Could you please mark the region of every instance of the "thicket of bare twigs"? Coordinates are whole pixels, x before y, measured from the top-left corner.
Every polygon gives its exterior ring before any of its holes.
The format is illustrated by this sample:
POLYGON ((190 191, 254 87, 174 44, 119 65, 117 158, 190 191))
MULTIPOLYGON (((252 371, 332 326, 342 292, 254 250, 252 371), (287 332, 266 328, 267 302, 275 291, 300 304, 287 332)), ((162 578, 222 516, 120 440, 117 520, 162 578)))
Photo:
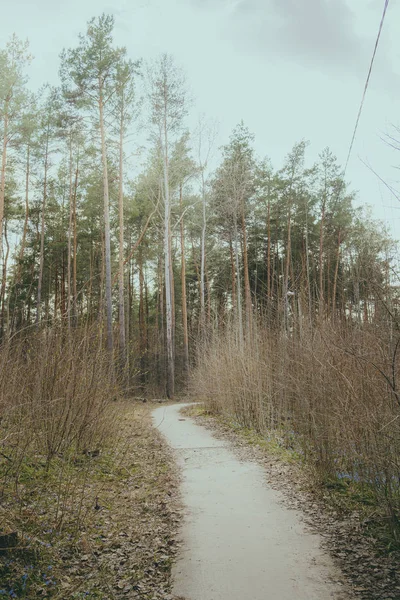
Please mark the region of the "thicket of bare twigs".
POLYGON ((326 322, 311 331, 303 327, 300 336, 261 328, 240 342, 234 327, 215 335, 210 343, 199 353, 198 364, 192 379, 192 391, 199 398, 203 398, 211 411, 229 416, 242 426, 253 428, 266 436, 278 436, 282 443, 296 451, 299 457, 312 464, 320 480, 346 493, 346 489, 352 489, 352 498, 375 507, 387 527, 389 549, 400 542, 400 400, 397 381, 399 374, 398 348, 400 340, 388 327, 379 327, 371 324, 357 325, 348 323, 333 325, 326 322))
POLYGON ((87 515, 87 479, 92 468, 91 457, 98 455, 107 442, 113 429, 113 419, 110 404, 116 393, 115 379, 110 371, 110 361, 98 336, 92 332, 68 331, 55 328, 19 336, 1 346, 0 353, 0 527, 1 534, 0 553, 7 560, 26 554, 27 562, 32 563, 34 558, 51 546, 51 541, 67 529, 71 538, 79 531, 87 515))
POLYGON ((92 450, 101 443, 109 428, 109 417, 105 410, 116 393, 110 360, 98 335, 89 331, 69 333, 62 329, 55 328, 20 337, 2 345, 0 352, 0 407, 2 418, 0 426, 0 441, 3 458, 15 467, 21 465, 27 455, 34 454, 39 460, 47 463, 57 456, 65 456, 72 451, 92 450))
POLYGON ((17 336, 0 347, 0 595, 15 598, 93 599, 112 600, 119 598, 167 598, 170 588, 170 569, 177 545, 173 537, 178 519, 176 493, 177 484, 172 458, 151 423, 151 406, 118 397, 118 367, 110 367, 110 355, 106 350, 98 330, 58 329, 54 328, 17 336))

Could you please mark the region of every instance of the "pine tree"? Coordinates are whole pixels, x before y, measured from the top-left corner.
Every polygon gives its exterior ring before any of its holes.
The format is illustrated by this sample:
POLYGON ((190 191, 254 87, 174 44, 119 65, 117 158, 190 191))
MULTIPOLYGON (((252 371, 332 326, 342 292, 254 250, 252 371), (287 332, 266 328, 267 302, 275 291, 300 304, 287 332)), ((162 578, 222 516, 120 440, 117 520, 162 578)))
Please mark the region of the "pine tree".
POLYGON ((126 50, 122 48, 114 48, 112 36, 114 25, 114 17, 104 14, 97 19, 93 18, 88 24, 86 35, 80 35, 78 47, 74 49, 64 50, 61 56, 61 75, 65 95, 71 102, 75 102, 81 109, 89 110, 92 115, 95 111, 99 125, 103 178, 104 220, 106 296, 107 331, 107 343, 109 351, 113 350, 112 278, 111 269, 111 245, 109 191, 109 172, 107 149, 107 140, 105 120, 105 113, 116 92, 119 68, 126 55, 126 50))

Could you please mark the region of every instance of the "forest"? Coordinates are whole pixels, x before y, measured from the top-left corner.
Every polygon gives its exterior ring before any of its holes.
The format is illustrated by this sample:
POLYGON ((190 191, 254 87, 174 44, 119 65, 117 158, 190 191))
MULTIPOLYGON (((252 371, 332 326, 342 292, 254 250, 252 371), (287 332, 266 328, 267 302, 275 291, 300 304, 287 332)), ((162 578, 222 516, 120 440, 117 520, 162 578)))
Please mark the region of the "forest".
POLYGON ((205 402, 209 410, 259 432, 279 432, 281 441, 314 467, 319 478, 337 485, 360 485, 369 502, 380 509, 389 547, 400 543, 399 290, 396 268, 397 244, 345 180, 343 168, 327 145, 314 163, 307 158, 308 141, 297 141, 279 166, 254 151, 254 134, 240 121, 222 148, 216 148, 216 128, 211 118, 200 117, 193 132, 186 125, 193 103, 187 78, 172 56, 164 54, 149 64, 113 43, 114 17, 104 14, 88 23, 74 45, 60 54, 59 87, 44 86, 35 94, 29 88, 30 45, 14 35, 0 53, 0 112, 1 144, 0 219, 1 284, 0 291, 0 453, 8 480, 18 483, 25 459, 35 452, 50 462, 77 447, 95 448, 105 436, 107 406, 117 398, 180 398, 188 394, 205 402))

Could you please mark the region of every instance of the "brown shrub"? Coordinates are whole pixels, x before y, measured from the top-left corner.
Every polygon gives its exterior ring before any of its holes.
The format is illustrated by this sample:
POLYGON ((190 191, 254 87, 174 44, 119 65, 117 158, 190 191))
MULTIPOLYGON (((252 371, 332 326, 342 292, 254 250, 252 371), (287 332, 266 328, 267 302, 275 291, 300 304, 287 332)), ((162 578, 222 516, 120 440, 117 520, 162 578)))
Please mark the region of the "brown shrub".
POLYGON ((213 335, 212 340, 198 352, 197 366, 193 374, 191 384, 192 393, 198 398, 204 399, 212 412, 227 415, 243 426, 254 428, 259 432, 277 431, 287 444, 295 447, 306 460, 314 465, 316 471, 323 480, 335 479, 355 482, 375 498, 376 504, 384 508, 392 526, 392 531, 397 535, 400 512, 400 408, 396 379, 398 375, 397 340, 392 340, 390 333, 367 324, 363 327, 346 324, 334 326, 324 323, 314 330, 302 330, 301 336, 289 336, 282 332, 268 330, 260 326, 257 332, 240 343, 236 331, 232 328, 213 335))
POLYGON ((27 445, 50 460, 53 456, 63 454, 72 449, 81 450, 97 446, 105 436, 108 426, 106 409, 117 391, 110 360, 95 333, 76 331, 69 335, 63 330, 53 329, 18 338, 4 344, 0 350, 0 408, 1 412, 0 435, 0 446, 5 454, 20 451, 27 445))

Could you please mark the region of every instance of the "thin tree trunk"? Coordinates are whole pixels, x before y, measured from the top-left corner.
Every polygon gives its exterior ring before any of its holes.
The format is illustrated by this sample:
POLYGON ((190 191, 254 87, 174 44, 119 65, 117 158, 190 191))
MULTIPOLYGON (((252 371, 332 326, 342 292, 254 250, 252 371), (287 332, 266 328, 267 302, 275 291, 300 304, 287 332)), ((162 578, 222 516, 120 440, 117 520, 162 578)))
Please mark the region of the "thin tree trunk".
POLYGON ((200 317, 201 335, 204 335, 205 323, 205 247, 206 225, 206 199, 205 190, 204 173, 202 170, 202 223, 201 246, 200 285, 200 317))
POLYGON ((2 278, 1 291, 1 339, 4 335, 5 315, 6 291, 7 274, 7 270, 10 247, 7 234, 7 221, 4 224, 4 238, 6 245, 6 253, 4 257, 2 278))
POLYGON ((93 304, 93 278, 95 261, 93 247, 93 241, 90 242, 89 261, 89 282, 87 294, 87 303, 88 323, 91 323, 92 318, 93 304))
POLYGON ((156 377, 155 377, 158 388, 161 383, 161 373, 162 371, 160 362, 160 358, 161 354, 160 349, 161 332, 160 321, 161 302, 162 296, 162 286, 161 282, 162 278, 161 267, 161 257, 159 254, 157 264, 157 295, 155 315, 155 327, 154 354, 154 358, 156 373, 156 377))
POLYGON ((99 310, 98 319, 103 328, 104 320, 104 292, 105 270, 105 251, 104 230, 101 237, 101 262, 99 266, 101 266, 100 275, 99 299, 99 310))
POLYGON ((50 263, 48 270, 48 287, 46 296, 44 304, 45 310, 44 309, 45 321, 48 325, 49 323, 49 316, 50 300, 52 288, 51 284, 52 280, 52 266, 50 263))
POLYGON ((73 323, 76 328, 77 325, 77 211, 76 207, 77 203, 77 196, 78 174, 78 161, 77 163, 73 195, 73 311, 72 309, 73 317, 73 323))
POLYGON ((189 373, 189 352, 188 333, 187 310, 186 276, 185 246, 184 233, 183 210, 182 187, 182 183, 180 186, 180 207, 182 215, 180 221, 180 230, 181 252, 181 275, 182 297, 182 315, 183 337, 184 372, 187 378, 189 373))
POLYGON ((2 161, 1 168, 0 196, 0 254, 2 251, 3 225, 4 218, 5 198, 6 169, 7 159, 8 129, 9 123, 9 116, 8 112, 9 106, 9 99, 6 99, 5 104, 4 116, 3 135, 2 161))
POLYGON ((54 322, 57 318, 57 312, 59 303, 58 292, 58 266, 57 261, 55 265, 54 286, 54 322))
MULTIPOLYGON (((32 282, 27 295, 28 297, 28 302, 26 319, 26 323, 29 325, 31 324, 31 320, 32 302, 32 294, 31 296, 32 282)), ((34 264, 32 263, 30 277, 31 282, 35 281, 34 280, 34 264)))
POLYGON ((267 244, 267 296, 269 302, 271 299, 271 232, 270 209, 270 198, 268 198, 267 217, 267 237, 268 235, 267 244))
POLYGON ((308 222, 308 206, 306 206, 306 223, 305 238, 306 270, 307 287, 308 303, 308 307, 310 327, 312 326, 313 318, 312 305, 311 282, 310 270, 309 249, 309 245, 308 222))
POLYGON ((321 318, 324 310, 324 292, 323 277, 324 273, 323 256, 324 232, 325 212, 325 199, 322 205, 321 220, 320 225, 319 248, 319 304, 320 308, 319 313, 321 318))
POLYGON ((37 305, 36 322, 38 326, 41 321, 41 300, 43 279, 44 263, 44 249, 45 227, 45 215, 47 195, 47 186, 48 164, 49 129, 50 126, 48 122, 47 130, 45 152, 44 177, 42 207, 41 221, 40 244, 40 257, 39 274, 37 296, 37 305))
POLYGON ((341 233, 339 229, 338 234, 338 242, 336 254, 336 262, 335 267, 333 287, 332 298, 332 320, 335 321, 336 311, 337 289, 338 276, 340 260, 341 233))
POLYGON ((327 258, 326 273, 326 285, 325 294, 324 294, 326 299, 325 304, 325 308, 326 314, 329 318, 330 313, 331 291, 331 275, 330 277, 331 269, 331 258, 329 254, 328 254, 327 258))
POLYGON ((229 242, 230 253, 231 271, 231 277, 232 299, 232 303, 233 313, 236 319, 236 315, 237 308, 236 287, 236 273, 233 248, 232 237, 230 233, 229 242))
POLYGON ((288 212, 288 220, 287 227, 288 225, 287 242, 287 248, 285 265, 284 282, 283 290, 284 314, 284 327, 286 332, 290 331, 289 330, 289 277, 291 257, 291 204, 290 202, 288 212))
MULTIPOLYGON (((147 272, 145 267, 144 276, 144 290, 145 312, 145 343, 146 359, 148 362, 149 350, 149 293, 147 279, 147 272)), ((147 373, 147 382, 149 378, 147 373)))
MULTIPOLYGON (((131 301, 132 297, 131 288, 131 264, 130 260, 128 264, 127 277, 127 289, 126 306, 126 310, 124 314, 125 318, 125 339, 128 344, 128 349, 130 342, 130 331, 131 323, 130 325, 131 317, 131 301)), ((126 353, 126 363, 127 385, 129 389, 130 383, 130 353, 128 350, 126 353)))
POLYGON ((141 368, 140 373, 140 377, 144 389, 146 381, 146 343, 145 320, 144 291, 143 261, 142 254, 142 250, 140 247, 138 255, 139 286, 139 342, 140 364, 141 368))
POLYGON ((121 362, 124 367, 126 363, 126 348, 125 325, 124 274, 124 210, 123 199, 124 195, 123 184, 123 141, 124 119, 124 97, 122 92, 122 101, 120 121, 119 165, 119 199, 118 203, 119 215, 119 269, 118 273, 119 301, 119 339, 121 362))
POLYGON ((163 150, 164 158, 163 162, 164 174, 164 200, 165 204, 164 217, 164 229, 165 285, 166 315, 166 332, 167 354, 167 398, 173 398, 174 394, 174 383, 175 375, 174 354, 173 317, 172 294, 171 267, 171 248, 170 239, 171 235, 170 228, 170 200, 169 181, 168 158, 168 141, 166 121, 164 121, 164 146, 163 150))
POLYGON ((99 99, 99 115, 100 123, 101 143, 103 170, 103 183, 104 205, 104 222, 105 244, 105 268, 106 290, 106 304, 107 326, 107 346, 110 353, 113 351, 113 334, 112 311, 112 292, 111 269, 111 250, 110 227, 109 204, 108 168, 105 136, 104 121, 103 91, 101 82, 99 81, 100 96, 99 99))
POLYGON ((68 250, 67 263, 67 312, 68 328, 70 331, 71 325, 71 304, 72 298, 71 275, 71 270, 72 244, 73 212, 73 182, 72 159, 72 132, 70 132, 69 162, 69 216, 68 239, 68 250))
POLYGON ((211 322, 211 286, 208 274, 208 271, 206 267, 205 272, 205 276, 207 292, 207 329, 210 330, 211 322))
MULTIPOLYGON (((193 241, 193 239, 191 240, 192 256, 193 266, 194 266, 196 274, 198 291, 198 297, 200 298, 201 291, 200 290, 200 270, 196 256, 196 253, 193 241)), ((200 313, 198 314, 197 327, 197 333, 198 337, 200 337, 201 331, 201 324, 200 313)))
POLYGON ((174 281, 173 260, 172 243, 171 222, 170 225, 169 237, 170 255, 170 266, 169 270, 170 274, 171 290, 171 296, 172 318, 172 339, 173 341, 172 346, 174 357, 174 366, 175 364, 175 338, 176 322, 175 299, 175 285, 174 281))
POLYGON ((275 265, 276 262, 275 257, 275 253, 274 248, 271 243, 271 272, 270 295, 271 301, 270 303, 272 308, 276 304, 273 302, 275 289, 275 270, 276 272, 275 265))
POLYGON ((238 236, 238 232, 236 219, 235 217, 234 230, 234 248, 235 256, 236 276, 237 286, 236 284, 237 294, 237 312, 238 324, 239 342, 241 349, 243 346, 243 316, 242 311, 241 292, 241 288, 239 259, 238 236))
POLYGON ((18 260, 19 261, 17 274, 16 281, 18 285, 21 281, 22 269, 22 263, 24 256, 26 243, 26 239, 28 230, 29 216, 29 189, 30 167, 30 146, 28 142, 27 149, 26 167, 25 178, 25 213, 22 238, 20 250, 18 260))
POLYGON ((246 320, 247 334, 251 336, 252 332, 252 307, 250 286, 249 275, 248 260, 247 239, 246 227, 244 209, 244 203, 242 203, 241 219, 243 242, 243 256, 244 278, 245 305, 246 315, 246 320))
POLYGON ((66 309, 65 288, 65 251, 63 251, 62 256, 62 267, 61 278, 60 289, 61 301, 60 299, 61 304, 60 309, 62 318, 64 318, 66 313, 66 309))
POLYGON ((165 371, 165 345, 166 341, 165 332, 164 322, 165 310, 164 306, 165 292, 165 287, 163 279, 163 269, 165 274, 165 269, 162 260, 162 255, 160 252, 159 271, 159 292, 160 308, 159 313, 160 317, 159 328, 159 332, 161 345, 160 360, 160 369, 164 378, 166 374, 165 371))

